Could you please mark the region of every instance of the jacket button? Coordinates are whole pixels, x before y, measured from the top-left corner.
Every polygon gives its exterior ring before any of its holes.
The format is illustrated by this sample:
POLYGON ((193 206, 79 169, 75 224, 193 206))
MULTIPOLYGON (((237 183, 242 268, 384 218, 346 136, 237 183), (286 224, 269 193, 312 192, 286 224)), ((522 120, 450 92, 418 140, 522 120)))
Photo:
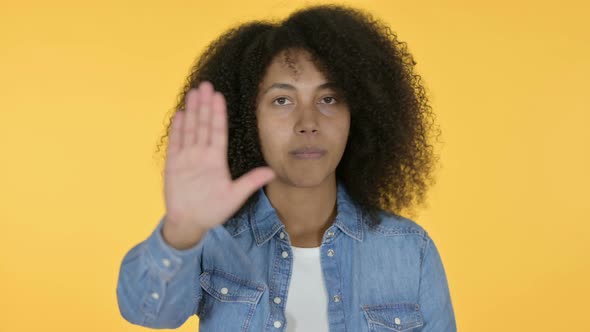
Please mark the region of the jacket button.
POLYGON ((228 289, 224 287, 224 288, 221 289, 220 292, 225 295, 226 294, 228 293, 228 289))
POLYGON ((402 323, 401 322, 400 318, 396 317, 394 320, 396 325, 397 323, 398 325, 402 323))
POLYGON ((289 255, 287 251, 283 251, 282 253, 282 257, 285 258, 287 258, 289 255))
POLYGON ((327 252, 327 255, 331 257, 334 256, 334 251, 333 249, 329 249, 327 252))
POLYGON ((280 304, 281 303, 281 299, 279 297, 275 297, 273 301, 275 302, 273 303, 280 304))
POLYGON ((284 232, 280 232, 279 237, 281 238, 279 239, 284 239, 285 235, 284 232))
POLYGON ((274 323, 274 327, 276 328, 280 328, 282 325, 283 324, 279 321, 275 321, 274 323))
POLYGON ((151 294, 152 298, 153 298, 157 300, 159 298, 159 294, 156 292, 155 292, 151 294))

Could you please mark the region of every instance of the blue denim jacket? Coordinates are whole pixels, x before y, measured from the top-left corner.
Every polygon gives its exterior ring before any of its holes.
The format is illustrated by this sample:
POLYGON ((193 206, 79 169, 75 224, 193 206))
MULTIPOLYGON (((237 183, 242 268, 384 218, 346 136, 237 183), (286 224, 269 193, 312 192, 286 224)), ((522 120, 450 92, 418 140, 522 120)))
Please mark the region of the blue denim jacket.
MULTIPOLYGON (((208 231, 200 243, 186 250, 177 250, 164 242, 161 232, 164 216, 149 237, 129 250, 122 261, 116 290, 120 313, 128 322, 155 329, 179 327, 195 313, 199 318, 199 331, 285 331, 288 323, 284 313, 292 266, 290 238, 261 187, 259 202, 247 211, 208 231), (284 299, 277 304, 272 300, 276 297, 284 299)), ((380 212, 382 222, 376 229, 370 230, 364 220, 364 214, 348 195, 342 184, 338 179, 337 200, 337 215, 334 223, 324 233, 320 250, 323 275, 329 297, 327 309, 330 331, 361 332, 365 331, 446 332, 456 331, 455 317, 443 263, 435 244, 424 229, 412 220, 395 216, 384 211, 380 212)))

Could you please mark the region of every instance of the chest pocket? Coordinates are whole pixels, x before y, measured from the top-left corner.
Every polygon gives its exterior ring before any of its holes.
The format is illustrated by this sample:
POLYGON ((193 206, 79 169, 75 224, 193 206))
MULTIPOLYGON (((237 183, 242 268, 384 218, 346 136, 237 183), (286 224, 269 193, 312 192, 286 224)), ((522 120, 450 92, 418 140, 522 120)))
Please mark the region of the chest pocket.
POLYGON ((419 331, 424 324, 423 317, 418 304, 410 303, 386 303, 388 304, 370 305, 363 305, 362 309, 367 321, 370 332, 384 332, 399 331, 410 332, 419 331))
POLYGON ((242 278, 234 274, 215 269, 203 271, 198 279, 203 290, 203 306, 199 314, 200 328, 206 331, 248 331, 255 310, 266 288, 264 284, 259 283, 242 278))

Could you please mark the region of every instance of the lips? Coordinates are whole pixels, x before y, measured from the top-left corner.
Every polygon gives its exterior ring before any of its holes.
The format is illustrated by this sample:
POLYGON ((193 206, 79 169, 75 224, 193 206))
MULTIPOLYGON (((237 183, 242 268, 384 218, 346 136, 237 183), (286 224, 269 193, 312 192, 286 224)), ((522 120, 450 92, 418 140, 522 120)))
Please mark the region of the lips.
POLYGON ((310 147, 304 147, 306 148, 302 148, 291 151, 292 154, 309 154, 318 153, 323 154, 327 151, 326 150, 318 148, 310 147))
POLYGON ((328 152, 324 149, 313 147, 305 147, 303 148, 296 149, 292 151, 291 152, 291 153, 295 158, 300 159, 316 159, 320 158, 328 152))

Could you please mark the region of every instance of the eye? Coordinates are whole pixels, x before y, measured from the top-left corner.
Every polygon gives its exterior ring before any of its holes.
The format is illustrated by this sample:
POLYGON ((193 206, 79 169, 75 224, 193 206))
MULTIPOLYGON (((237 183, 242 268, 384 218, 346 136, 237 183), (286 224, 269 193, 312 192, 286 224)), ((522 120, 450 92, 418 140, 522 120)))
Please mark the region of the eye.
POLYGON ((273 100, 273 102, 274 105, 286 105, 286 103, 285 103, 288 99, 285 97, 279 97, 273 100), (278 100, 278 104, 276 103, 278 100))
POLYGON ((334 104, 336 103, 336 99, 334 97, 328 96, 321 99, 325 101, 328 100, 328 104, 334 104), (329 102, 332 101, 334 102, 329 102))

